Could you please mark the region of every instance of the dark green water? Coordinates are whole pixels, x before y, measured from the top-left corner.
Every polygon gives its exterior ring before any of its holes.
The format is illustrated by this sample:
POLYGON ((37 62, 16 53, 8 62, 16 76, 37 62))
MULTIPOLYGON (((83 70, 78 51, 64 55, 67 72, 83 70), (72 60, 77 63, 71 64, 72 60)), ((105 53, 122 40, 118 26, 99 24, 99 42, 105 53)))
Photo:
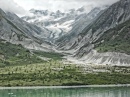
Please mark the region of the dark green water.
POLYGON ((14 89, 4 90, 0 90, 0 97, 130 97, 130 87, 110 87, 112 88, 108 87, 110 88, 61 88, 53 89, 55 88, 49 89, 14 89))

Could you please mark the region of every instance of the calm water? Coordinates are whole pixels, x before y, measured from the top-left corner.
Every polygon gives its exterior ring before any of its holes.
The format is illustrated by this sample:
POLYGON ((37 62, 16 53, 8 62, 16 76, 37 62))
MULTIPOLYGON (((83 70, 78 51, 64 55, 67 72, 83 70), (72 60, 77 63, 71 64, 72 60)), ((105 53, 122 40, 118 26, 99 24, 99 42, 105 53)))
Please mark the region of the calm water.
POLYGON ((130 87, 110 87, 112 88, 108 87, 110 88, 61 88, 53 89, 55 88, 49 89, 14 89, 4 90, 0 90, 0 97, 130 97, 130 87))

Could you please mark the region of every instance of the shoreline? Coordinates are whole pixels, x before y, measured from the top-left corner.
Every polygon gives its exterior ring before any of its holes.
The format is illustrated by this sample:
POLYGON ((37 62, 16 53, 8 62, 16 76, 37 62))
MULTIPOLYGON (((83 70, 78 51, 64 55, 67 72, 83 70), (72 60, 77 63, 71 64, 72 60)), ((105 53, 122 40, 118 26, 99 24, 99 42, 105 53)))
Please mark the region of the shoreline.
POLYGON ((59 89, 72 88, 99 88, 112 87, 130 87, 130 84, 116 84, 118 85, 113 84, 111 85, 88 85, 74 86, 31 86, 17 87, 0 87, 0 90, 15 89, 59 89))

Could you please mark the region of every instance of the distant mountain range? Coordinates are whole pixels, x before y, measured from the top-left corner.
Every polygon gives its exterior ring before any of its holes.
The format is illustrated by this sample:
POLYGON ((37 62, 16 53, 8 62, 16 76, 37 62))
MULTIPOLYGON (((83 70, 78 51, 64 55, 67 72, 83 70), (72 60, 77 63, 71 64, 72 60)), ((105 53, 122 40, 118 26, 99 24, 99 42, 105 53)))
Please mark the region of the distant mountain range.
POLYGON ((25 16, 21 18, 14 14, 9 12, 5 12, 0 9, 0 39, 2 39, 14 44, 21 44, 25 47, 29 49, 48 51, 55 51, 68 54, 72 55, 68 57, 67 56, 68 60, 72 58, 82 62, 91 64, 116 65, 122 65, 126 66, 130 65, 130 0, 121 0, 116 3, 112 5, 109 7, 97 7, 93 9, 88 13, 87 9, 84 7, 77 9, 72 9, 64 13, 60 11, 53 12, 46 10, 41 10, 31 9, 30 11, 31 15, 29 16, 25 16))
MULTIPOLYGON (((51 12, 47 10, 39 10, 31 9, 29 12, 33 15, 29 16, 26 16, 22 17, 22 19, 30 23, 37 25, 37 26, 47 30, 50 31, 49 39, 53 41, 58 38, 68 33, 71 33, 71 31, 74 30, 73 28, 77 29, 76 28, 79 26, 85 21, 88 20, 88 22, 95 18, 97 15, 101 10, 101 8, 96 8, 89 13, 87 13, 87 9, 84 7, 82 7, 76 10, 74 9, 70 9, 69 11, 62 13, 64 12, 59 11, 59 10, 55 12, 51 12)), ((84 23, 85 27, 88 23, 84 23)))

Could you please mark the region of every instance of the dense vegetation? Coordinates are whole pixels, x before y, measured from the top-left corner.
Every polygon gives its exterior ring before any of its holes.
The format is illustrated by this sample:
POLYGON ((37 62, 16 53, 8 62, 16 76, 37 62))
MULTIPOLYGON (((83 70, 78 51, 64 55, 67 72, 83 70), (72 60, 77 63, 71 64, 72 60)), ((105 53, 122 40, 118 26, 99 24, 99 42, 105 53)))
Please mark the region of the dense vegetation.
POLYGON ((25 64, 23 65, 27 64, 38 63, 45 62, 39 58, 28 50, 23 47, 22 45, 18 45, 12 44, 8 42, 1 40, 0 41, 0 67, 4 66, 17 65, 21 65, 25 64))
POLYGON ((86 85, 99 84, 97 85, 104 84, 130 84, 130 74, 125 72, 129 72, 125 70, 124 71, 123 73, 121 70, 121 73, 117 72, 114 71, 114 68, 110 74, 110 72, 102 73, 104 72, 92 73, 85 73, 81 67, 77 67, 76 65, 65 65, 58 61, 56 61, 52 60, 52 61, 41 64, 37 64, 18 66, 14 66, 4 67, 0 68, 0 86, 42 86, 47 85, 45 86, 60 85, 86 85))
POLYGON ((53 59, 54 60, 62 60, 63 59, 63 55, 58 53, 52 52, 44 52, 38 51, 34 51, 32 52, 39 56, 53 59))
POLYGON ((128 21, 124 23, 117 26, 116 27, 109 30, 105 32, 101 38, 96 42, 96 46, 95 48, 100 52, 106 52, 111 51, 111 52, 115 51, 113 52, 118 52, 130 54, 130 21, 128 21))
POLYGON ((48 60, 54 59, 52 60, 62 60, 63 55, 58 53, 50 52, 46 52, 34 51, 30 51, 27 49, 26 49, 21 45, 12 44, 3 40, 0 40, 0 67, 6 66, 17 65, 24 65, 38 63, 45 63, 43 62, 48 61, 45 59, 44 61, 44 58, 48 58, 48 60))
MULTIPOLYGON (((0 40, 0 86, 40 86, 47 85, 45 86, 52 85, 82 85, 101 84, 130 84, 130 71, 128 67, 127 69, 123 67, 119 68, 112 67, 108 68, 104 67, 103 70, 108 70, 105 72, 94 72, 93 69, 95 70, 95 67, 91 70, 90 71, 84 70, 84 67, 79 66, 72 64, 63 64, 63 60, 62 59, 63 55, 55 53, 44 52, 34 51, 30 51, 22 47, 22 45, 18 45, 12 44, 2 40, 0 40), (48 58, 47 60, 43 60, 44 58, 48 58)), ((100 67, 99 70, 101 69, 100 67)))

